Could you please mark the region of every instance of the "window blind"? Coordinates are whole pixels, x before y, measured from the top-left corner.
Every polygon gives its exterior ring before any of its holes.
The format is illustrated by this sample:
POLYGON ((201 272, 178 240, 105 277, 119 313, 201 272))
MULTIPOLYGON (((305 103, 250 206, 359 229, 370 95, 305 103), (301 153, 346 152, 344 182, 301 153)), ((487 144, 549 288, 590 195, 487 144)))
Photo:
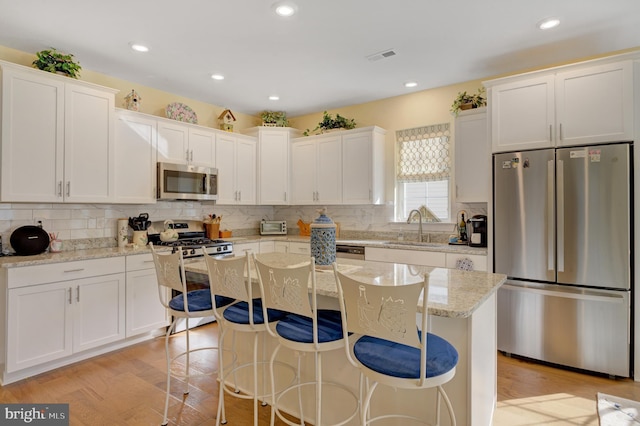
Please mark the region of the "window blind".
POLYGON ((396 138, 399 154, 398 158, 397 177, 397 182, 422 182, 449 179, 451 169, 450 144, 450 123, 438 124, 396 131, 396 138))

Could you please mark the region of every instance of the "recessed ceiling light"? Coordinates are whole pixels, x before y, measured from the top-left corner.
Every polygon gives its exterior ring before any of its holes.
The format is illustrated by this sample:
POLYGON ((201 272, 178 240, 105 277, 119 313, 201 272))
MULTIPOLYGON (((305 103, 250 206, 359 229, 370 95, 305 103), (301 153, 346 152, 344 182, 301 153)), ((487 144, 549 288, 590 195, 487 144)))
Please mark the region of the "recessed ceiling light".
POLYGON ((275 95, 270 95, 268 99, 274 101, 276 101, 280 99, 279 96, 275 95))
POLYGON ((140 43, 131 42, 130 44, 129 42, 131 49, 132 49, 138 52, 148 52, 149 50, 149 48, 147 46, 140 43))
POLYGON ((404 85, 407 88, 412 88, 417 86, 418 84, 417 82, 413 81, 407 81, 409 82, 405 82, 404 85))
POLYGON ((211 78, 215 80, 224 80, 225 76, 221 74, 216 73, 211 75, 211 78))
POLYGON ((278 15, 282 17, 290 17, 294 15, 297 11, 297 5, 290 1, 280 1, 282 2, 277 2, 272 5, 273 11, 278 15))
POLYGON ((548 18, 539 22, 537 25, 539 29, 544 30, 553 28, 559 25, 561 21, 557 18, 548 18))

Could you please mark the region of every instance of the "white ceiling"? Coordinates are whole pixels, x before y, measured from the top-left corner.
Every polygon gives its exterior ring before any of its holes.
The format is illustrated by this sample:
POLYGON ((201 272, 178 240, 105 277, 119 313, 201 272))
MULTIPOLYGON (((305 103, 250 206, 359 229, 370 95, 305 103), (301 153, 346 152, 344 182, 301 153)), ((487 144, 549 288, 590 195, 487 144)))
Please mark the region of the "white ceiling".
POLYGON ((290 117, 404 94, 408 93, 640 46, 640 0, 390 0, 297 0, 298 14, 286 19, 273 15, 271 7, 276 0, 108 0, 0 0, 0 45, 32 53, 50 47, 73 54, 84 68, 252 115, 264 109, 286 111, 290 117), (560 17, 560 27, 543 32, 535 26, 538 21, 551 16, 560 17), (395 56, 372 62, 365 57, 391 49, 397 52, 395 56), (128 44, 134 41, 149 44, 150 52, 143 54, 132 51, 128 44), (214 71, 226 75, 225 81, 214 81, 209 77, 214 71), (420 84, 411 90, 402 85, 413 79, 420 84), (280 95, 280 101, 268 101, 268 95, 280 95))

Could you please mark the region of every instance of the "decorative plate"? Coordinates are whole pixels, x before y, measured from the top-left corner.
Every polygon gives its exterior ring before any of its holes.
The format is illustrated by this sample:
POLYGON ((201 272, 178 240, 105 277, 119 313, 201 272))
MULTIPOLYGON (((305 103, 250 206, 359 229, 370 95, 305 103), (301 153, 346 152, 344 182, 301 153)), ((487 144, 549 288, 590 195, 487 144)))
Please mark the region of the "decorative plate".
POLYGON ((197 124, 197 116, 195 112, 188 106, 182 103, 178 102, 174 102, 169 104, 166 108, 166 116, 171 119, 188 123, 197 124))

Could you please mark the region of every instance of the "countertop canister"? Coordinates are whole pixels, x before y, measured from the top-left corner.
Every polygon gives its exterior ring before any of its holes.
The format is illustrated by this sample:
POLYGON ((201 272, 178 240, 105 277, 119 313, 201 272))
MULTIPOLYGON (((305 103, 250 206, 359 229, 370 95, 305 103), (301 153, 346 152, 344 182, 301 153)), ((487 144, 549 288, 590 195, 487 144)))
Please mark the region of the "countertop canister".
POLYGON ((117 235, 118 247, 125 247, 128 243, 128 218, 119 218, 117 221, 117 235))
POLYGON ((323 267, 328 267, 336 260, 336 225, 326 214, 326 208, 319 210, 320 216, 310 225, 311 231, 310 240, 311 254, 315 259, 316 265, 323 267))

